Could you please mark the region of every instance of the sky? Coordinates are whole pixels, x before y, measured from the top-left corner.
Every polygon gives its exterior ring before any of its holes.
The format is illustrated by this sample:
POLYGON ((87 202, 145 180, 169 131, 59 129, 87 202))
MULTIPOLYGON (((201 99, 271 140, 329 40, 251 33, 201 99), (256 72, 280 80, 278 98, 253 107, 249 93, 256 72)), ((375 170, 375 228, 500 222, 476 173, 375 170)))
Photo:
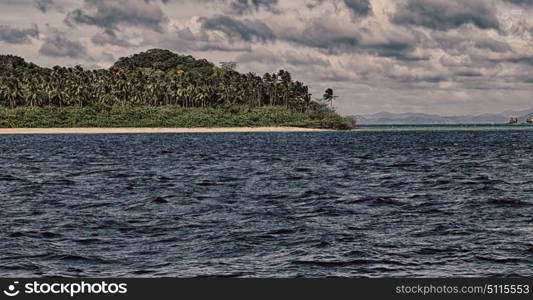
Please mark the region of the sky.
POLYGON ((154 48, 161 48, 210 60, 215 63, 233 61, 238 63, 238 71, 261 74, 282 69, 290 71, 294 78, 309 85, 314 97, 321 97, 325 88, 332 88, 339 97, 334 106, 340 114, 369 114, 385 111, 398 113, 411 112, 447 115, 481 114, 533 108, 533 0, 146 0, 0 0, 0 54, 15 54, 42 66, 62 65, 67 66, 81 65, 87 68, 103 68, 111 66, 118 58, 154 48))

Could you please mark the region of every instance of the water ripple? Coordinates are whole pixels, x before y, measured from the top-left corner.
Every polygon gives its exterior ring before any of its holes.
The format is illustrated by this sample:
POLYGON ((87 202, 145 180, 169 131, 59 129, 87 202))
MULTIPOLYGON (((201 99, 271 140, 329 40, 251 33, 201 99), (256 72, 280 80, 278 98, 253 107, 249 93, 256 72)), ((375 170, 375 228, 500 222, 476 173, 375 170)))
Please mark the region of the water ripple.
POLYGON ((533 131, 373 131, 330 133, 293 133, 42 136, 1 136, 0 148, 0 276, 114 277, 369 277, 530 276, 533 265, 533 159, 533 131))

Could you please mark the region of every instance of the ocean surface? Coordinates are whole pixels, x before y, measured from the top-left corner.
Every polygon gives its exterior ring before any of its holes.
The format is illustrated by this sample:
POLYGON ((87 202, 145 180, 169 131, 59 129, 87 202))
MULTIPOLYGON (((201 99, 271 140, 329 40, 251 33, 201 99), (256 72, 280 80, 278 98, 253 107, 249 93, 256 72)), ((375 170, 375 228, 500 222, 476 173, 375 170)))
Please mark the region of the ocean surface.
POLYGON ((309 277, 341 276, 354 277, 428 277, 533 276, 533 126, 469 127, 438 126, 392 127, 369 126, 352 132, 280 133, 79 135, 0 135, 0 276, 131 277, 309 277))

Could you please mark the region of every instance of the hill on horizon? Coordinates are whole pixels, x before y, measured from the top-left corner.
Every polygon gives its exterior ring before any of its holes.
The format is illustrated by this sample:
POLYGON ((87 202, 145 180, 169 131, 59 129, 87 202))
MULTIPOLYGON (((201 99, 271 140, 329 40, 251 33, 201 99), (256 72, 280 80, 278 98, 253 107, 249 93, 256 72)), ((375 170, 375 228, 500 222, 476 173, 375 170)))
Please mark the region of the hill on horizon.
POLYGON ((527 119, 529 117, 533 115, 533 108, 525 110, 515 111, 508 110, 500 113, 492 114, 469 115, 455 116, 443 116, 435 114, 415 113, 398 113, 382 112, 373 114, 361 115, 348 116, 356 119, 359 125, 421 125, 444 124, 504 124, 508 122, 510 117, 513 116, 518 117, 520 123, 524 123, 527 119))

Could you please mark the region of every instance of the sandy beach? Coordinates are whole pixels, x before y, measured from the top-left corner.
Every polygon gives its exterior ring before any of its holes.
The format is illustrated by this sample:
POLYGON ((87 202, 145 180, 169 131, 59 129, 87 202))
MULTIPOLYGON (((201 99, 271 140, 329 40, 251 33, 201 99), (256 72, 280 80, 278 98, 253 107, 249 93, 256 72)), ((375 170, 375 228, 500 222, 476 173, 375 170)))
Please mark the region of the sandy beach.
POLYGON ((230 127, 226 128, 0 128, 0 135, 13 134, 124 134, 147 133, 233 133, 256 132, 325 132, 333 130, 321 129, 316 129, 292 127, 230 127))

